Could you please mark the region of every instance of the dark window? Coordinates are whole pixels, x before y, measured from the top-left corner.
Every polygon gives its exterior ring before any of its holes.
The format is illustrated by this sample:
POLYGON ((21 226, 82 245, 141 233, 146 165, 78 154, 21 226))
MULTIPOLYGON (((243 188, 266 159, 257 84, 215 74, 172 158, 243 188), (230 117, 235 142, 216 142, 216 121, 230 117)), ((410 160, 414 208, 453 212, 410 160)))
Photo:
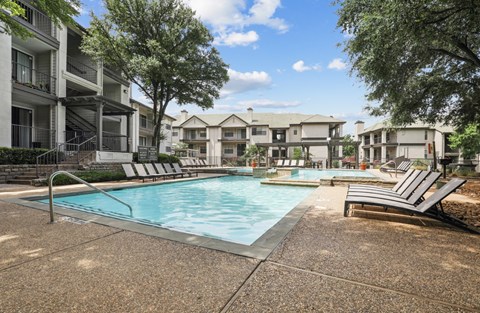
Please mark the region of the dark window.
POLYGON ((200 153, 202 154, 206 154, 207 151, 206 146, 201 146, 200 149, 200 153))
POLYGON ((425 130, 424 137, 425 140, 428 140, 428 132, 429 131, 425 130))
POLYGON ((295 135, 297 135, 297 130, 294 130, 293 133, 295 135))
POLYGON ((171 125, 170 124, 166 124, 165 127, 168 131, 169 130, 171 129, 171 125))
POLYGON ((147 128, 147 117, 144 115, 140 114, 140 127, 145 128, 147 128))
POLYGON ((233 148, 229 147, 230 148, 224 148, 224 154, 232 154, 234 153, 233 148))
POLYGON ((26 84, 32 84, 32 76, 33 60, 32 56, 26 54, 15 49, 12 49, 12 79, 19 83, 26 84))
POLYGON ((177 131, 173 131, 175 132, 172 132, 172 136, 177 137, 178 136, 178 132, 177 131))
POLYGON ((224 137, 234 137, 234 135, 233 131, 229 131, 224 133, 224 137))
POLYGON ((170 146, 166 146, 165 150, 167 151, 165 152, 171 152, 171 147, 170 146))
POLYGON ((254 127, 253 129, 252 127, 252 135, 257 136, 266 135, 266 130, 265 130, 262 128, 258 127, 254 127))

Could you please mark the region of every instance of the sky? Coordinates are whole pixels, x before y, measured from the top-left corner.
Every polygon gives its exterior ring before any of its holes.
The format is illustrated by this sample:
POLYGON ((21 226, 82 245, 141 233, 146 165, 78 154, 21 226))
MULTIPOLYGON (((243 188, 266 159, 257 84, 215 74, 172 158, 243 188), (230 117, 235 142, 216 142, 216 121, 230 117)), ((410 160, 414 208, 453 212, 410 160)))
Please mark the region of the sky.
MULTIPOLYGON (((366 104, 366 88, 358 78, 350 74, 349 60, 339 44, 348 39, 348 35, 343 33, 336 26, 338 18, 336 12, 338 7, 333 6, 331 0, 183 0, 190 6, 209 29, 215 38, 213 44, 220 52, 222 58, 229 66, 228 74, 231 80, 221 89, 221 97, 215 101, 214 108, 205 111, 193 105, 177 106, 174 102, 167 107, 166 113, 175 117, 185 108, 190 114, 201 113, 230 113, 245 112, 249 106, 257 112, 319 114, 334 117, 348 122, 344 127, 344 134, 353 134, 355 121, 362 120, 367 128, 381 119, 368 116, 363 110, 366 104)), ((100 15, 104 10, 99 1, 91 0, 83 0, 82 14, 75 19, 83 26, 88 27, 90 10, 100 15)), ((131 97, 146 104, 150 102, 134 86, 131 97)))

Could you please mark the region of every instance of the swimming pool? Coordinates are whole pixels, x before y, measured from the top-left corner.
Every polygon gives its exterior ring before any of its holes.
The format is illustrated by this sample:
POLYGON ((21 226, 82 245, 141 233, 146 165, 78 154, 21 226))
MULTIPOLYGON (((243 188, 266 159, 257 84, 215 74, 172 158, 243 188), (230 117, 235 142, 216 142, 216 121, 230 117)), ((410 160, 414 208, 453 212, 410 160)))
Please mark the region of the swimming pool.
MULTIPOLYGON (((54 201, 55 205, 117 218, 135 221, 141 223, 232 242, 248 245, 252 244, 314 190, 310 188, 260 185, 259 181, 250 177, 234 176, 187 181, 110 191, 109 193, 130 204, 133 208, 133 217, 130 217, 128 208, 103 195, 96 193, 68 196, 55 196, 54 201)), ((48 203, 48 198, 39 202, 48 203)))
POLYGON ((298 172, 293 170, 292 175, 286 177, 282 177, 282 179, 291 180, 305 180, 309 181, 322 179, 326 179, 334 177, 347 177, 370 178, 375 178, 376 176, 366 171, 354 170, 326 170, 304 169, 299 169, 298 172))

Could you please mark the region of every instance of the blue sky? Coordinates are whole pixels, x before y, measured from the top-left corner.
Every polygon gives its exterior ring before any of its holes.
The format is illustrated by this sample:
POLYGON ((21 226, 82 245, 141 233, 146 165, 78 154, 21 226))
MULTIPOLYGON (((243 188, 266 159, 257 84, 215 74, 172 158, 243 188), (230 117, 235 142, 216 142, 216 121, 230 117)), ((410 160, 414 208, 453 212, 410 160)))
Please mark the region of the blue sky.
MULTIPOLYGON (((362 111, 366 103, 364 85, 356 78, 349 75, 350 69, 346 55, 338 45, 347 38, 336 27, 337 18, 336 9, 328 0, 185 0, 197 13, 198 17, 208 26, 215 38, 214 44, 220 52, 224 61, 229 65, 230 80, 221 91, 221 98, 216 100, 214 109, 207 110, 206 113, 244 112, 250 106, 257 112, 289 112, 329 115, 348 121, 343 133, 353 133, 354 122, 360 119, 366 122, 367 127, 378 121, 362 111)), ((84 0, 81 15, 76 19, 81 25, 88 27, 88 11, 93 10, 97 15, 103 11, 99 1, 84 0)), ((199 113, 203 111, 193 105, 181 107, 171 103, 166 112, 171 115, 177 115, 184 107, 190 113, 199 113)), ((144 96, 134 88, 133 97, 141 102, 148 103, 144 96)))

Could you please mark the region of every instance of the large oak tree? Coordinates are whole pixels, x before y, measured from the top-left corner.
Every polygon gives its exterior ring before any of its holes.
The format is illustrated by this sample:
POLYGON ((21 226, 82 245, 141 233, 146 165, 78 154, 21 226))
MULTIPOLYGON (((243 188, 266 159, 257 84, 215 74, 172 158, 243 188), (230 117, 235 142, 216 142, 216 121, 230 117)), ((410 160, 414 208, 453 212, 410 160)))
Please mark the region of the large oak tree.
POLYGON ((195 17, 195 13, 180 0, 104 0, 107 12, 103 17, 92 16, 91 26, 82 44, 82 50, 94 58, 122 71, 123 75, 138 86, 143 93, 153 103, 154 123, 154 135, 152 145, 159 147, 161 135, 161 122, 168 104, 174 101, 179 105, 194 104, 204 109, 213 107, 213 100, 218 98, 221 87, 228 81, 227 66, 222 60, 218 51, 212 46, 213 38, 208 29, 195 17))
POLYGON ((389 115, 395 125, 403 125, 419 120, 428 123, 443 122, 461 129, 469 123, 480 123, 480 0, 408 0, 404 1, 384 0, 340 0, 339 18, 338 26, 349 35, 344 47, 350 58, 353 72, 366 83, 368 90, 367 98, 377 104, 368 106, 367 110, 372 114, 378 116, 389 115))

